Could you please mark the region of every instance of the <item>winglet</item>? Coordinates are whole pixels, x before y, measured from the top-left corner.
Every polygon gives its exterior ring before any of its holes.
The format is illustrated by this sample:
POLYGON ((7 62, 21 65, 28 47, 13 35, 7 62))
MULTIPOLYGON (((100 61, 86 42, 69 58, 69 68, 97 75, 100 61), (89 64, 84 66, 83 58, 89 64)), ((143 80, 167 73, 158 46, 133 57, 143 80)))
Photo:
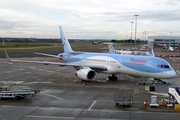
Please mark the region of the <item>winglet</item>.
POLYGON ((153 47, 151 51, 152 57, 155 57, 153 49, 153 47))
POLYGON ((7 59, 11 61, 11 60, 8 55, 4 47, 4 51, 6 55, 7 59))

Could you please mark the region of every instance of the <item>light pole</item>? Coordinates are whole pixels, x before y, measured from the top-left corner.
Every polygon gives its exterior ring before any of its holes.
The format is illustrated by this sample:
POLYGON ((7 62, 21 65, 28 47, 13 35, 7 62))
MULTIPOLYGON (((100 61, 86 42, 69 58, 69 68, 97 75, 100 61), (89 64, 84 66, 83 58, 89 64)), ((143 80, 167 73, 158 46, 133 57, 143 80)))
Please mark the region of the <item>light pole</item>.
POLYGON ((135 51, 136 49, 136 37, 137 25, 137 16, 140 16, 136 14, 135 16, 134 14, 135 18, 135 23, 136 21, 135 26, 135 51))
POLYGON ((144 32, 145 34, 145 42, 146 40, 146 31, 144 32))
POLYGON ((132 31, 133 23, 135 22, 131 22, 131 46, 132 44, 132 31))
POLYGON ((172 31, 171 33, 170 31, 170 37, 171 35, 172 31))

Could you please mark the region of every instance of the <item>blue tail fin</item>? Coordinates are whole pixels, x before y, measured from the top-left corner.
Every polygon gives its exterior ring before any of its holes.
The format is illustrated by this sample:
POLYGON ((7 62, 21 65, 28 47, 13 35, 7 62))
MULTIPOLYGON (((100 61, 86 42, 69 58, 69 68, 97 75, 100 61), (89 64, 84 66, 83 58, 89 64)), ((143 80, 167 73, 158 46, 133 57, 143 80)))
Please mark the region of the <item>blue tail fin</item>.
POLYGON ((110 54, 115 54, 115 50, 113 46, 113 43, 107 43, 109 48, 110 54))
POLYGON ((72 50, 68 40, 67 37, 66 37, 64 32, 61 26, 59 26, 60 33, 62 41, 62 43, 64 50, 65 53, 73 52, 73 50, 72 50))

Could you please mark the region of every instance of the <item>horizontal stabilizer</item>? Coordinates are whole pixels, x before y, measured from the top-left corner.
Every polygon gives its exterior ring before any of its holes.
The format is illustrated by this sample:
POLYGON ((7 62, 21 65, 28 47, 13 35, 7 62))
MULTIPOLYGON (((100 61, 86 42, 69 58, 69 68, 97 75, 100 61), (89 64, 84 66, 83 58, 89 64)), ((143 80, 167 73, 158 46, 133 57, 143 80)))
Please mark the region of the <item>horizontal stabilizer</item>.
POLYGON ((42 53, 34 52, 34 54, 42 55, 46 56, 59 58, 60 57, 56 55, 46 54, 42 53))

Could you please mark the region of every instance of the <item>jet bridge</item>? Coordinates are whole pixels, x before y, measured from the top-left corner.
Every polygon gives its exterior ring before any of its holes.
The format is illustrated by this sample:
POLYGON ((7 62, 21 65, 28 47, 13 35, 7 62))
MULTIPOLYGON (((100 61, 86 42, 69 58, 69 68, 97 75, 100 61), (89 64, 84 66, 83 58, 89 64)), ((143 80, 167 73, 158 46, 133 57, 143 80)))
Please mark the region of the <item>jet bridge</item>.
POLYGON ((176 103, 180 104, 180 94, 179 87, 170 87, 168 93, 170 97, 171 101, 173 104, 178 104, 176 103))

